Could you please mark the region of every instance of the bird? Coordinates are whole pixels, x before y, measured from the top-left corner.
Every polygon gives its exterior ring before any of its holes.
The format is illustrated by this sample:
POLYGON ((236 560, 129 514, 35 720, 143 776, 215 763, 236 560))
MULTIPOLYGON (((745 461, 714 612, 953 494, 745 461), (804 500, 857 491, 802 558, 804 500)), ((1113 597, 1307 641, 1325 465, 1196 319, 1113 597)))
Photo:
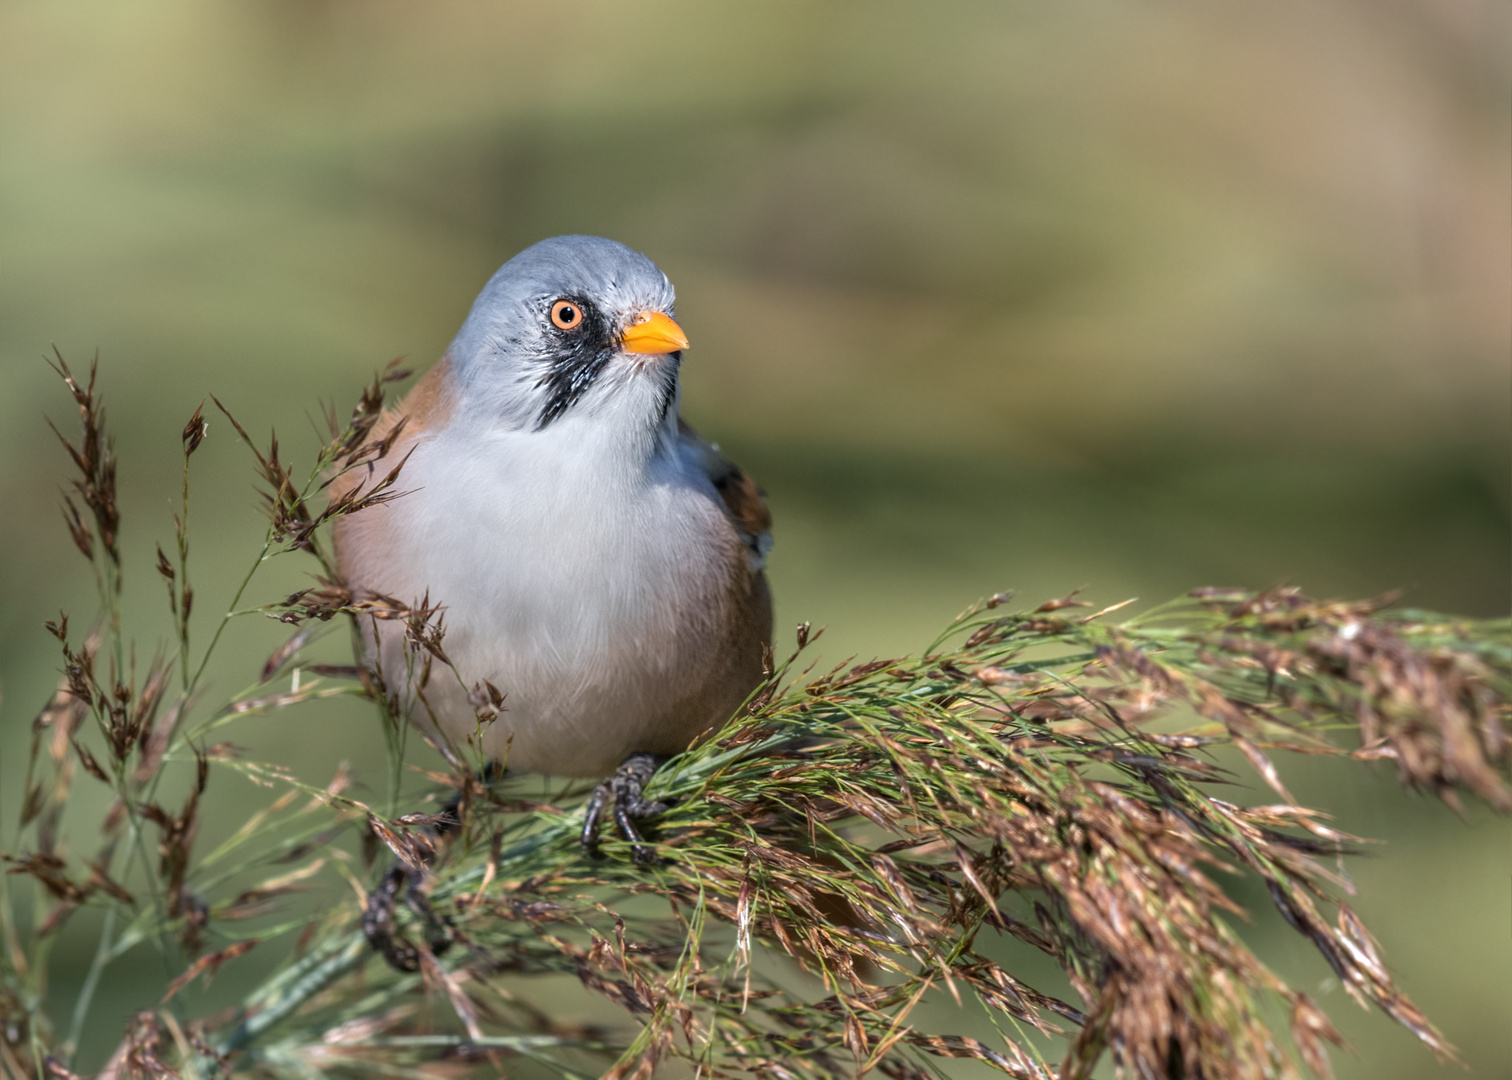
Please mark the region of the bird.
MULTIPOLYGON (((771 517, 762 489, 680 418, 680 370, 688 339, 674 317, 674 286, 648 257, 608 238, 574 235, 541 240, 508 260, 486 283, 447 351, 374 431, 403 462, 399 495, 335 521, 335 566, 355 599, 390 598, 443 612, 445 654, 456 674, 424 680, 400 620, 365 622, 362 660, 397 696, 415 727, 449 748, 470 745, 508 771, 602 779, 588 802, 582 842, 592 847, 606 805, 639 862, 651 859, 635 823, 666 809, 641 793, 658 764, 729 721, 761 681, 770 658, 772 599, 764 568, 771 545, 771 517), (479 721, 480 692, 501 704, 489 723, 479 721)), ((378 467, 369 462, 331 485, 338 498, 378 467)))

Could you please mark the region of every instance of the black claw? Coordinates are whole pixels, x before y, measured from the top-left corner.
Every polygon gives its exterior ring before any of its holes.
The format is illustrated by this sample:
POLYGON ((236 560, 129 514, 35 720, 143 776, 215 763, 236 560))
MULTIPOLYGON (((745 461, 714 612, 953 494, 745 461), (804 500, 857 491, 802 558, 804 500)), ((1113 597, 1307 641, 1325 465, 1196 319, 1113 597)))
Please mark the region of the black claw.
POLYGON ((390 966, 399 971, 412 972, 419 969, 419 951, 396 935, 394 917, 399 890, 409 885, 410 873, 404 865, 396 861, 385 874, 379 885, 370 893, 362 924, 364 934, 371 946, 383 956, 390 966))
POLYGON ((655 861, 654 851, 645 845, 644 839, 634 824, 632 816, 627 807, 617 799, 614 810, 614 818, 621 834, 631 844, 633 860, 637 863, 645 864, 655 861))
POLYGON ((612 797, 612 792, 608 783, 600 783, 593 791, 586 805, 584 826, 580 838, 580 845, 590 853, 597 852, 599 827, 604 809, 612 797))
POLYGON ((599 827, 605 808, 612 798, 614 804, 613 817, 619 832, 632 846, 632 854, 635 861, 644 864, 654 862, 656 857, 653 849, 647 845, 635 822, 659 815, 667 809, 667 803, 643 799, 643 790, 662 760, 649 753, 636 753, 627 757, 610 780, 597 786, 588 800, 581 840, 582 847, 590 853, 597 851, 599 827))
POLYGON ((430 903, 428 896, 420 890, 421 874, 411 874, 405 898, 406 904, 419 919, 424 930, 427 946, 433 955, 442 955, 453 943, 453 936, 449 925, 449 921, 438 915, 430 903))
MULTIPOLYGON (((437 914, 422 889, 424 873, 395 860, 369 897, 362 924, 364 934, 372 947, 382 955, 392 968, 406 973, 420 969, 420 951, 396 933, 395 913, 402 890, 405 904, 417 917, 423 929, 427 949, 435 956, 445 952, 454 941, 447 921, 437 914)), ((440 808, 432 831, 442 837, 460 826, 460 792, 440 808)), ((485 782, 494 778, 498 772, 492 766, 483 773, 485 782)))

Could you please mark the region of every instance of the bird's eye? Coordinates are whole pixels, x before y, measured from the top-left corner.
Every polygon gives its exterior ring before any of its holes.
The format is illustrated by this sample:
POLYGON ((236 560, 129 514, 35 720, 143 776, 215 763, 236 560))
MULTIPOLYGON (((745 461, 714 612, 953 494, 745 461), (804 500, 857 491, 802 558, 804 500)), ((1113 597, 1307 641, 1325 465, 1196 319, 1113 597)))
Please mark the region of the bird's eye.
POLYGON ((581 308, 575 303, 567 300, 558 300, 552 305, 550 316, 553 325, 562 330, 573 330, 581 324, 583 316, 581 308))

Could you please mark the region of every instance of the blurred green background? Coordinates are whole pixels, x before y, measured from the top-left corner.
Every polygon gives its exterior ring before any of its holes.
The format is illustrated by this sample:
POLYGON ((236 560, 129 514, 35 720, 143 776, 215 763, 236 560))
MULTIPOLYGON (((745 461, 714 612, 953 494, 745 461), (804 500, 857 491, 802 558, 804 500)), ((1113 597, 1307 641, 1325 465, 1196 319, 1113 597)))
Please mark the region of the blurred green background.
MULTIPOLYGON (((778 527, 772 570, 780 624, 826 623, 825 656, 908 651, 976 596, 1009 587, 1031 602, 1084 586, 1094 600, 1163 599, 1197 585, 1297 583, 1315 594, 1362 596, 1404 586, 1411 604, 1485 616, 1508 611, 1512 219, 1508 191, 1512 8, 1489 0, 1012 4, 406 3, 396 0, 0 1, 0 658, 0 836, 12 837, 28 723, 56 678, 57 657, 40 623, 64 607, 86 622, 93 592, 56 513, 65 460, 41 419, 73 424, 65 394, 40 358, 54 344, 78 367, 96 352, 120 454, 131 616, 144 656, 166 631, 151 545, 170 540, 180 426, 211 391, 249 427, 304 448, 318 399, 348 404, 370 371, 400 354, 423 366, 443 351, 487 275, 522 246, 558 232, 604 233, 648 253, 672 276, 692 347, 685 364, 685 415, 768 487, 778 527)), ((1405 987, 1461 1048, 1475 1077, 1512 1077, 1508 824, 1400 793, 1384 768, 1302 769, 1296 794, 1336 811, 1344 828, 1388 841, 1354 869, 1360 902, 1405 987)), ((261 539, 248 459, 216 416, 196 462, 193 553, 200 641, 261 539)), ((1343 1078, 1454 1076, 1387 1021, 1352 1007, 1314 954, 1260 920, 1261 951, 1321 999, 1355 1046, 1337 1062, 1343 1078)), ((344 757, 380 791, 382 748, 364 712, 314 709, 236 728, 234 740, 320 780, 344 757)), ((279 633, 251 620, 236 626, 213 676, 222 694, 246 684, 279 633)), ((91 1045, 112 1044, 140 992, 117 977, 91 1045)), ((60 947, 62 1002, 93 947, 82 915, 60 947)), ((300 585, 307 568, 289 563, 253 591, 261 601, 300 585)), ((232 823, 259 794, 226 788, 215 803, 232 823)), ((235 997, 229 968, 213 996, 235 997)))

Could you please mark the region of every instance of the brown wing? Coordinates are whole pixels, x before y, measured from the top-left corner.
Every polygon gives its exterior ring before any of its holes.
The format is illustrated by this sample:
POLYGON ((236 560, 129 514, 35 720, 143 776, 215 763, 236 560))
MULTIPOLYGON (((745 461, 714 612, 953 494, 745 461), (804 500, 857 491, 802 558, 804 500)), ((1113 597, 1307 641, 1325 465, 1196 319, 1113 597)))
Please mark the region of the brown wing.
POLYGON ((764 491, 742 470, 723 456, 716 446, 706 441, 679 417, 679 435, 684 453, 699 466, 720 494, 728 515, 741 539, 750 550, 753 569, 760 570, 772 545, 771 528, 772 521, 764 491))

